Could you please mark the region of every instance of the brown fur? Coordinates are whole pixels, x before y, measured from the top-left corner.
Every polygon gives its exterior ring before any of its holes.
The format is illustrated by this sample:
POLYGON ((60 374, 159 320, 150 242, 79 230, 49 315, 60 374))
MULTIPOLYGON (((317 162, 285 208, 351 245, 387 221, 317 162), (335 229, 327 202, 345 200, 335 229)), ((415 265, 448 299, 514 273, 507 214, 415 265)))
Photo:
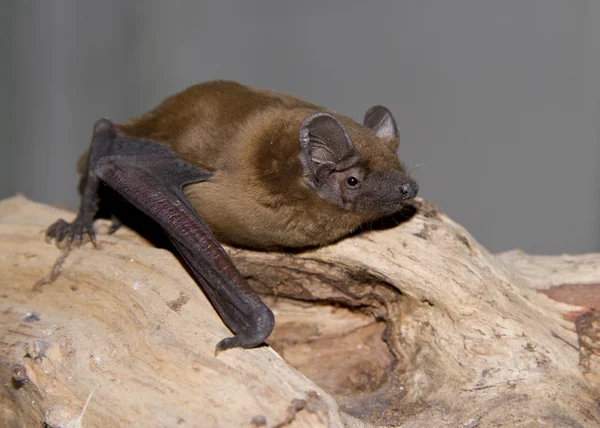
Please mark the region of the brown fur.
MULTIPOLYGON (((167 144, 185 160, 214 173, 209 181, 190 184, 184 190, 186 195, 217 238, 223 242, 241 246, 266 249, 323 245, 336 240, 357 229, 360 225, 382 215, 377 213, 347 211, 318 196, 306 183, 299 156, 299 131, 301 122, 310 114, 327 110, 292 96, 270 91, 253 89, 233 82, 215 81, 193 86, 166 99, 154 109, 138 118, 117 125, 118 132, 122 135, 154 140, 167 144)), ((369 129, 344 116, 329 112, 335 116, 346 129, 364 161, 380 170, 403 170, 395 152, 398 143, 397 139, 380 139, 369 129)))

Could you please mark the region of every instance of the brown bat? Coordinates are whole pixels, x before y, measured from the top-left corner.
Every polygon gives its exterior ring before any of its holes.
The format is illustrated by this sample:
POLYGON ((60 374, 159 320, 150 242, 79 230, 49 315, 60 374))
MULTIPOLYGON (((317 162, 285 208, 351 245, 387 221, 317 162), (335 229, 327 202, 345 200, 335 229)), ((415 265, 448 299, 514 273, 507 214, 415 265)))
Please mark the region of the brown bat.
MULTIPOLYGON (((138 118, 117 125, 104 118, 95 123, 90 147, 79 162, 81 203, 76 219, 71 223, 59 220, 47 229, 46 236, 61 246, 79 246, 87 235, 95 244, 93 222, 100 209, 113 213, 110 194, 115 192, 162 227, 224 322, 235 335, 219 342, 217 350, 238 347, 250 348, 261 345, 274 326, 273 314, 252 290, 217 241, 257 249, 278 249, 322 246, 342 238, 366 223, 398 211, 417 194, 418 186, 408 175, 397 155, 399 141, 396 123, 388 108, 376 106, 366 111, 363 126, 346 117, 286 94, 250 88, 233 82, 216 81, 195 85, 166 99, 154 109, 138 118)), ((120 226, 119 219, 113 216, 112 232, 120 226)))

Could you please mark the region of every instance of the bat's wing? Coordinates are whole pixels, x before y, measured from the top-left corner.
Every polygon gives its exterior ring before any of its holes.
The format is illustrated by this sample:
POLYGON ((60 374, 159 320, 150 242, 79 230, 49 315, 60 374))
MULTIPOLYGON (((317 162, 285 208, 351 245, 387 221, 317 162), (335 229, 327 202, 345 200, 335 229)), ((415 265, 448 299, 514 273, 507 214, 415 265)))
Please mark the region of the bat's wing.
MULTIPOLYGON (((94 180, 98 178, 162 227, 188 266, 191 273, 203 289, 221 318, 235 336, 227 338, 218 343, 217 351, 235 347, 251 348, 262 344, 274 326, 273 314, 254 292, 182 192, 182 184, 207 180, 212 174, 183 161, 167 146, 151 141, 129 138, 118 137, 111 122, 107 120, 101 120, 95 125, 88 163, 90 187, 98 187, 94 180)), ((85 184, 81 204, 85 208, 86 188, 85 184)), ((86 211, 80 208, 79 217, 85 217, 86 211)), ((53 225, 48 229, 48 235, 57 239, 51 232, 53 225)), ((81 237, 75 236, 72 240, 80 243, 81 237)))

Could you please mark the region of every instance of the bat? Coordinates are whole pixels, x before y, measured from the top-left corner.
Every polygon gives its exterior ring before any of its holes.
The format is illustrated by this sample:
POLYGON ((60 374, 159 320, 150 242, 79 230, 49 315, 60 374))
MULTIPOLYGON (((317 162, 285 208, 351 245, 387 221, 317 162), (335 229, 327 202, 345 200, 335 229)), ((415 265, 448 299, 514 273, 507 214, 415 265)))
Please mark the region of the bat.
POLYGON ((367 223, 397 212, 417 194, 418 186, 406 171, 397 154, 399 139, 396 121, 390 111, 382 106, 371 107, 366 113, 362 125, 349 118, 287 94, 252 88, 230 81, 214 81, 192 86, 166 99, 152 110, 137 118, 118 124, 102 118, 94 124, 90 147, 79 160, 81 202, 75 221, 68 223, 61 219, 46 229, 46 239, 61 247, 78 247, 89 238, 95 246, 94 219, 102 213, 112 215, 111 234, 122 224, 114 201, 121 198, 144 214, 163 230, 227 327, 235 334, 217 343, 217 351, 235 347, 252 348, 262 344, 274 326, 274 315, 252 290, 218 242, 251 249, 274 250, 322 246, 337 241, 367 223))

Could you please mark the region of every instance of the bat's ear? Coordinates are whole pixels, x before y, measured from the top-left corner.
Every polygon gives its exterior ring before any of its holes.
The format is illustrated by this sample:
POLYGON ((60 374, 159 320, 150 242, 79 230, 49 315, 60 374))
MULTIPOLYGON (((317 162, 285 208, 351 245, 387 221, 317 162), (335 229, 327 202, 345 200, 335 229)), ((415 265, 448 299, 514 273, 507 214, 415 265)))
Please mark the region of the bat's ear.
POLYGON ((392 150, 397 151, 399 144, 399 134, 396 122, 392 114, 389 109, 383 106, 378 105, 370 108, 365 114, 363 125, 374 131, 376 135, 386 141, 392 150))
POLYGON ((339 121, 329 113, 319 112, 309 116, 302 122, 300 130, 300 156, 303 167, 313 185, 321 185, 332 171, 346 169, 357 162, 359 155, 348 133, 339 121))

